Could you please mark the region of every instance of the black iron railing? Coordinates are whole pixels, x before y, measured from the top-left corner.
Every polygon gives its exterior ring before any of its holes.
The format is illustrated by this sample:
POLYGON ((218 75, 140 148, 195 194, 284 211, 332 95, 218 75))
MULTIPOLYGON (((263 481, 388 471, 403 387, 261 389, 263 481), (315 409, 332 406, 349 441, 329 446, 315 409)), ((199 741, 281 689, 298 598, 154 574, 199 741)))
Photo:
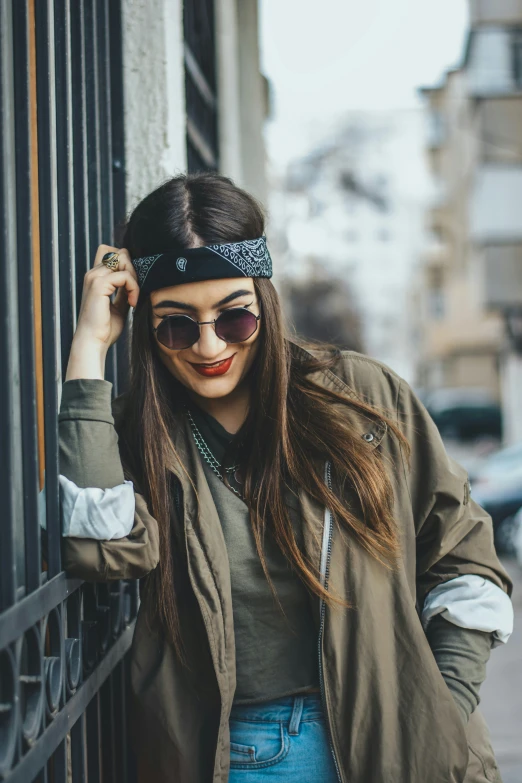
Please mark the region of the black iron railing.
MULTIPOLYGON (((121 17, 118 0, 6 0, 0 4, 0 654, 0 779, 10 783, 102 781, 131 783, 135 773, 127 741, 128 655, 138 603, 138 583, 125 581, 94 585, 68 578, 61 567, 57 421, 60 377, 64 377, 81 298, 84 276, 100 243, 117 244, 116 227, 125 217, 121 17)), ((108 356, 106 378, 112 382, 115 395, 124 389, 127 369, 127 331, 108 356)))
POLYGON ((219 165, 216 57, 215 22, 214 17, 214 0, 184 0, 184 32, 185 90, 187 114, 186 136, 187 146, 187 167, 189 172, 209 170, 217 170, 219 165))

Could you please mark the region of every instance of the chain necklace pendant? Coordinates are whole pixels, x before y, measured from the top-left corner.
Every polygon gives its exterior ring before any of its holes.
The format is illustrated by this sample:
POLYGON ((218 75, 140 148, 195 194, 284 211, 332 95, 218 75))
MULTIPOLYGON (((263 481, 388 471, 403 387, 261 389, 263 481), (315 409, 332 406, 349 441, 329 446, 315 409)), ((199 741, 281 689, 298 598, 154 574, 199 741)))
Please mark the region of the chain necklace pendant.
MULTIPOLYGON (((195 422, 188 406, 185 406, 185 410, 197 448, 203 458, 218 478, 223 482, 223 478, 221 470, 222 466, 213 454, 198 428, 195 422)), ((243 484, 239 472, 240 465, 235 465, 225 469, 228 474, 233 473, 234 477, 239 484, 243 484)), ((239 498, 244 499, 242 493, 230 484, 230 488, 239 498)))

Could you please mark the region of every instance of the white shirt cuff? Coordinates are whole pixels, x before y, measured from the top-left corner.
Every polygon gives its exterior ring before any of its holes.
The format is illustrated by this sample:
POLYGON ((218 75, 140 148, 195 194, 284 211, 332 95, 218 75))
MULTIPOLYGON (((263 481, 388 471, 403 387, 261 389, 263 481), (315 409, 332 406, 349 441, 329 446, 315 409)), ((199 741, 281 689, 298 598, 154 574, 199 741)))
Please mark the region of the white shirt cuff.
POLYGON ((122 538, 129 534, 134 524, 135 500, 133 482, 128 480, 123 483, 112 488, 103 489, 92 487, 82 488, 60 473, 59 478, 62 515, 62 535, 68 537, 91 538, 101 540, 106 540, 122 538))
POLYGON ((511 600, 506 592, 489 580, 475 574, 465 574, 438 585, 427 594, 421 616, 422 623, 425 629, 433 617, 440 613, 447 620, 460 627, 479 630, 493 633, 493 647, 507 642, 513 630, 514 613, 511 600))

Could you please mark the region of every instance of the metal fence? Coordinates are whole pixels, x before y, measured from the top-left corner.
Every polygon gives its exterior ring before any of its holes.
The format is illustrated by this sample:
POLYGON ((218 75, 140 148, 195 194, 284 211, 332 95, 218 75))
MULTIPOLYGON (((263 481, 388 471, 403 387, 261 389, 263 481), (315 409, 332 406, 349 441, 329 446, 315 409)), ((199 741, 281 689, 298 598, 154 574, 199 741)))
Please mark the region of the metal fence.
MULTIPOLYGON (((0 779, 14 783, 102 783, 133 783, 135 768, 127 740, 128 655, 139 601, 137 581, 90 584, 66 576, 61 567, 57 416, 61 388, 79 310, 84 276, 101 242, 119 245, 118 227, 125 217, 125 183, 121 17, 120 0, 1 0, 0 5, 0 673, 0 779)), ((218 144, 213 0, 187 0, 184 6, 188 171, 213 170, 218 167, 218 144)), ((127 328, 107 356, 106 379, 112 382, 114 396, 126 388, 128 341, 127 328)))
MULTIPOLYGON (((59 395, 78 314, 84 275, 100 242, 113 242, 115 226, 125 217, 121 20, 118 0, 3 0, 0 4, 0 501, 0 779, 15 783, 81 781, 133 781, 133 769, 126 740, 128 656, 138 602, 137 582, 90 584, 68 578, 61 568, 57 422, 59 395)), ((106 376, 117 394, 125 387, 126 340, 124 335, 108 356, 106 376)))

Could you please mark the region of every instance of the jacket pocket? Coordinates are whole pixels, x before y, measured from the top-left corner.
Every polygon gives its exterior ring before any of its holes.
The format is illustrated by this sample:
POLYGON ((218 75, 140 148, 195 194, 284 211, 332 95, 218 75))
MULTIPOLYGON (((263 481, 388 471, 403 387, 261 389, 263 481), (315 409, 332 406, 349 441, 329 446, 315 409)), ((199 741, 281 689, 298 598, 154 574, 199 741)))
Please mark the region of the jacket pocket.
POLYGON ((491 743, 488 728, 481 712, 477 709, 472 714, 466 727, 470 754, 468 767, 464 783, 503 783, 491 743))

